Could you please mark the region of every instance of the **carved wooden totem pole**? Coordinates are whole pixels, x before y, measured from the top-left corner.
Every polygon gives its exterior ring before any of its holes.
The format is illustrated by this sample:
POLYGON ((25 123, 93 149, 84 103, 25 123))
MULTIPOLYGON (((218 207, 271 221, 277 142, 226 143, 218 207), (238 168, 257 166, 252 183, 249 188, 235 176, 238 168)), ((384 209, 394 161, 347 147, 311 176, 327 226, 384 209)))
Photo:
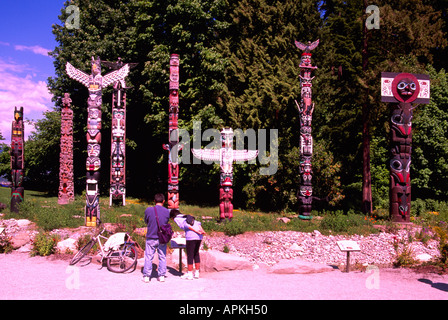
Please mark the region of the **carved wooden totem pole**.
POLYGON ((88 106, 87 133, 87 150, 88 156, 86 162, 86 205, 85 209, 86 221, 86 226, 96 226, 100 217, 99 196, 99 189, 98 185, 100 176, 99 170, 101 166, 100 155, 101 133, 101 117, 102 95, 102 89, 126 77, 129 71, 129 65, 124 65, 121 69, 111 72, 103 77, 101 74, 101 62, 99 58, 95 59, 92 56, 92 74, 89 75, 77 69, 67 62, 66 69, 68 76, 78 81, 88 88, 89 92, 89 97, 87 102, 88 106))
POLYGON ((22 202, 24 197, 24 189, 23 185, 24 171, 24 133, 23 110, 23 106, 18 109, 15 106, 14 115, 14 119, 12 122, 11 149, 10 153, 11 157, 11 171, 12 175, 11 198, 10 208, 11 212, 19 212, 18 204, 22 202))
POLYGON ((296 46, 303 51, 301 58, 301 63, 299 66, 301 69, 300 77, 301 89, 301 101, 299 105, 296 101, 300 116, 300 169, 301 183, 297 195, 299 202, 299 218, 304 219, 311 219, 312 202, 315 197, 313 197, 312 180, 312 168, 313 142, 311 125, 312 121, 312 116, 314 109, 314 103, 312 103, 312 82, 313 78, 310 73, 318 67, 311 65, 311 50, 315 49, 319 44, 319 40, 312 43, 305 44, 295 41, 296 46))
MULTIPOLYGON (((113 200, 120 200, 122 205, 125 206, 126 186, 126 150, 125 146, 126 136, 126 92, 127 88, 124 78, 119 78, 114 83, 113 87, 114 87, 112 99, 112 123, 111 146, 110 173, 110 198, 109 205, 112 206, 113 200)), ((120 57, 117 62, 102 61, 102 63, 112 69, 118 70, 122 68, 124 64, 120 57)), ((127 64, 130 68, 134 67, 138 63, 131 63, 127 64)))
POLYGON ((163 145, 163 148, 169 152, 168 163, 168 185, 167 200, 169 209, 179 209, 179 188, 178 184, 179 170, 178 151, 182 149, 179 145, 178 122, 179 98, 178 91, 179 93, 179 55, 173 53, 170 57, 170 62, 169 101, 169 143, 163 145))
POLYGON ((412 141, 412 111, 415 107, 410 103, 429 103, 430 97, 430 80, 428 75, 424 75, 404 73, 395 73, 383 72, 381 75, 381 88, 382 102, 391 102, 391 159, 389 163, 391 181, 390 188, 390 216, 393 222, 410 222, 411 195, 411 185, 410 172, 412 141))
POLYGON ((61 120, 60 163, 59 181, 58 204, 67 204, 72 201, 74 201, 74 192, 73 169, 73 110, 70 109, 71 100, 69 94, 65 92, 63 100, 62 98, 63 106, 61 113, 61 120))
POLYGON ((233 161, 248 161, 256 158, 258 154, 258 150, 233 150, 233 138, 234 134, 232 128, 224 128, 221 132, 221 137, 222 145, 221 149, 192 149, 192 152, 195 157, 202 160, 211 161, 219 161, 220 165, 220 217, 221 221, 227 218, 231 220, 233 216, 233 206, 232 202, 233 198, 233 161))

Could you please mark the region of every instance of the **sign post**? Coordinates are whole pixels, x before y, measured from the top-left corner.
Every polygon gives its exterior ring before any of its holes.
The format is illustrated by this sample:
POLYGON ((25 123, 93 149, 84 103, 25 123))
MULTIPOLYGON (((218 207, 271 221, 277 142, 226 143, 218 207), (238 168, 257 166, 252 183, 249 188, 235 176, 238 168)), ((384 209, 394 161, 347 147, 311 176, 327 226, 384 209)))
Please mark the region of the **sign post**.
POLYGON ((349 273, 350 267, 350 252, 357 252, 361 251, 361 250, 357 242, 350 240, 343 240, 341 241, 337 241, 337 244, 339 248, 342 252, 347 252, 346 272, 349 273))

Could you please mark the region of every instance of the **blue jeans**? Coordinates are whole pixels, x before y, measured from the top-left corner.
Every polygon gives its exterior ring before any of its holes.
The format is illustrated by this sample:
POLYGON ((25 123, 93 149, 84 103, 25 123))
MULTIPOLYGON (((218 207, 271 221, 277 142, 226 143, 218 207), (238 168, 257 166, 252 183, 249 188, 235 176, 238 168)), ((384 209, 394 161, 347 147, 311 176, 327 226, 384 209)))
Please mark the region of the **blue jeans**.
POLYGON ((166 267, 166 256, 167 244, 160 244, 158 239, 146 239, 145 256, 144 266, 143 271, 143 276, 150 277, 152 272, 152 263, 154 256, 156 250, 157 250, 159 262, 158 269, 158 276, 165 276, 167 268, 166 267))

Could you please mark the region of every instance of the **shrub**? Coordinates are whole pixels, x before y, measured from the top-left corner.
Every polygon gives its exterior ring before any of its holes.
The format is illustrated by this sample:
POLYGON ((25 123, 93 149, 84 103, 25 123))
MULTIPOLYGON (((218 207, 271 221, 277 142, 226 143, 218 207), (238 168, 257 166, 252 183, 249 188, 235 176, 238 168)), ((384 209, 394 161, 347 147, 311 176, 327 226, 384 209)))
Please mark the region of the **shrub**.
POLYGON ((330 231, 338 233, 346 233, 350 234, 357 233, 362 233, 360 229, 372 226, 370 220, 364 220, 365 215, 361 215, 352 213, 345 215, 341 213, 337 213, 335 214, 326 214, 321 221, 319 229, 322 231, 330 231))
POLYGON ((246 226, 245 228, 244 224, 237 220, 233 219, 233 220, 224 224, 224 233, 229 236, 233 236, 244 233, 246 230, 246 226))
POLYGON ((34 256, 38 255, 43 256, 47 256, 52 254, 55 252, 56 246, 58 242, 58 236, 54 234, 52 235, 47 232, 41 232, 36 235, 36 236, 32 243, 31 257, 32 256, 34 256))
POLYGON ((442 221, 435 227, 434 226, 434 230, 437 234, 439 238, 439 246, 440 258, 440 262, 445 265, 448 264, 448 225, 446 222, 442 221))
POLYGON ((395 239, 393 243, 393 245, 396 255, 395 262, 394 260, 393 265, 396 267, 408 267, 413 265, 417 262, 413 257, 413 251, 408 242, 404 239, 399 240, 395 239))
POLYGON ((3 233, 4 234, 0 234, 0 253, 8 253, 12 251, 13 249, 13 247, 11 241, 11 237, 3 233))
POLYGON ((76 246, 78 251, 84 247, 91 239, 92 238, 90 234, 84 234, 83 236, 79 237, 76 243, 76 246))

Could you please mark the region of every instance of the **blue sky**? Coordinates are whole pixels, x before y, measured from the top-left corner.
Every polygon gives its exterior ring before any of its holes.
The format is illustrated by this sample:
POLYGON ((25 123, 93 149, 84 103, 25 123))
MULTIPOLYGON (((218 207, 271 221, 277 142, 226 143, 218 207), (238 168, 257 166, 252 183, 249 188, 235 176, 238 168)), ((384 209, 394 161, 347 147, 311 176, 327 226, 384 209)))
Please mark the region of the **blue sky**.
MULTIPOLYGON (((0 14, 0 131, 5 139, 1 142, 9 144, 11 137, 11 122, 13 121, 14 107, 24 106, 24 116, 26 120, 36 120, 43 117, 43 111, 52 110, 54 104, 51 101, 51 96, 46 86, 47 78, 54 75, 53 58, 47 55, 47 51, 52 51, 57 45, 52 30, 52 24, 61 24, 58 18, 63 7, 65 0, 1 0, 2 8, 0 14)), ((26 124, 25 133, 27 137, 33 129, 32 124, 26 124)))

